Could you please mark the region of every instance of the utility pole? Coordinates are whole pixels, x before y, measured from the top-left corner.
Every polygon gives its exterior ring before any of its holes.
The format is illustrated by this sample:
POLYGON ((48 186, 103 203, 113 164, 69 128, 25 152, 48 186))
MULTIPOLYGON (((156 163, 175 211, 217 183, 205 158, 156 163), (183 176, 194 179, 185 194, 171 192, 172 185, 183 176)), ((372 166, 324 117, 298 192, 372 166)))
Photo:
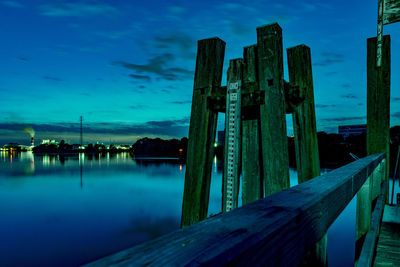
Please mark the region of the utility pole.
POLYGON ((83 116, 80 116, 80 145, 82 148, 83 144, 83 123, 82 125, 83 120, 83 116))

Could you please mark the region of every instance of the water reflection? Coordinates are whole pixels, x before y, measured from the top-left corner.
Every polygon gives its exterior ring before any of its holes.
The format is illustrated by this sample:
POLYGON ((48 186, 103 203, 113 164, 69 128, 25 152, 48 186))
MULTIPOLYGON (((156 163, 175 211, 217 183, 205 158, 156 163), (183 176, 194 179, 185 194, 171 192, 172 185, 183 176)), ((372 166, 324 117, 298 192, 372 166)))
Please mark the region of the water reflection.
MULTIPOLYGON (((185 171, 185 165, 173 158, 157 159, 134 158, 129 153, 88 155, 83 154, 38 156, 28 152, 19 153, 0 151, 0 213, 3 217, 0 221, 0 266, 76 266, 129 247, 179 228, 181 212, 185 171)), ((329 263, 335 266, 335 260, 346 258, 351 263, 353 259, 355 232, 355 201, 354 199, 330 228, 328 234, 329 263)), ((214 158, 211 182, 209 214, 218 214, 221 210, 222 172, 222 162, 214 158)), ((292 186, 297 184, 297 172, 291 168, 290 173, 290 182, 292 186)), ((399 187, 396 181, 396 194, 399 187)))
POLYGON ((0 223, 0 266, 77 266, 172 231, 178 229, 182 203, 185 165, 181 164, 175 159, 135 159, 128 153, 116 155, 109 154, 93 155, 78 154, 61 156, 53 155, 37 156, 31 153, 8 153, 3 151, 0 155, 0 213, 2 217, 0 223), (20 257, 22 252, 25 257, 20 257))

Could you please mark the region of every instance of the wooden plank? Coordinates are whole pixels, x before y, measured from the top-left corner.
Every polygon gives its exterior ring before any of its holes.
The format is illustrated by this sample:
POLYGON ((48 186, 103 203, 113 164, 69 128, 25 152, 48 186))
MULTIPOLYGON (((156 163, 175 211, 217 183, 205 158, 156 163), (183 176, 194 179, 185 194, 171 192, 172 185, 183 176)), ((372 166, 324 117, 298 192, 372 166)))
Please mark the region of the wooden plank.
MULTIPOLYGON (((377 38, 369 38, 367 41, 367 155, 385 152, 389 155, 389 147, 390 111, 390 73, 391 69, 390 56, 390 35, 385 35, 383 39, 382 56, 382 66, 376 69, 376 52, 377 38)), ((386 172, 385 181, 388 177, 389 165, 389 159, 386 163, 386 172)))
POLYGON ((212 38, 199 41, 197 55, 195 76, 188 144, 186 170, 182 212, 181 227, 187 226, 207 218, 211 177, 213 152, 215 137, 217 118, 217 112, 207 109, 207 97, 213 95, 216 88, 220 87, 221 82, 225 48, 225 42, 217 38, 212 38))
POLYGON ((360 256, 357 262, 357 266, 372 266, 373 262, 373 258, 375 253, 376 243, 379 234, 382 215, 385 206, 385 202, 386 186, 387 180, 381 186, 381 191, 380 195, 377 200, 371 219, 371 226, 368 232, 364 241, 360 256))
POLYGON ((225 118, 225 144, 224 163, 222 199, 222 211, 225 212, 237 208, 238 204, 239 187, 241 166, 241 92, 243 76, 243 59, 235 59, 230 61, 227 77, 226 115, 225 118))
POLYGON ((343 210, 379 163, 386 155, 376 154, 353 162, 345 166, 286 190, 198 223, 95 262, 88 266, 108 266, 112 265, 137 266, 145 265, 154 266, 197 266, 201 265, 216 266, 228 265, 245 266, 296 266, 312 246, 323 237, 328 228, 343 210))
MULTIPOLYGON (((312 69, 310 48, 304 45, 300 45, 295 47, 287 49, 289 76, 290 84, 292 88, 297 88, 299 96, 305 100, 295 107, 292 115, 295 139, 296 163, 299 184, 309 180, 320 175, 320 167, 316 123, 315 108, 314 101, 312 69)), ((311 250, 309 255, 302 264, 304 266, 327 266, 327 237, 325 236, 321 241, 316 244, 316 247, 311 250)))
POLYGON ((400 21, 400 1, 398 0, 384 0, 386 1, 381 0, 384 2, 383 7, 383 24, 389 24, 393 23, 398 22, 400 21))
POLYGON ((400 266, 400 224, 398 223, 400 220, 400 206, 391 206, 385 205, 384 214, 382 220, 381 230, 379 236, 374 264, 374 266, 400 266))
POLYGON ((287 139, 286 120, 283 73, 283 65, 282 30, 278 24, 275 23, 257 28, 258 63, 259 85, 260 90, 265 90, 265 104, 260 106, 260 116, 262 148, 262 157, 263 173, 265 185, 265 195, 267 196, 283 190, 289 187, 288 141, 287 139))
MULTIPOLYGON (((253 117, 242 121, 242 180, 242 204, 244 205, 259 199, 263 197, 263 180, 261 168, 261 156, 259 126, 259 108, 254 112, 258 113, 253 117)), ((244 61, 243 84, 244 93, 252 94, 259 90, 258 88, 257 69, 257 46, 255 45, 244 48, 244 61)))

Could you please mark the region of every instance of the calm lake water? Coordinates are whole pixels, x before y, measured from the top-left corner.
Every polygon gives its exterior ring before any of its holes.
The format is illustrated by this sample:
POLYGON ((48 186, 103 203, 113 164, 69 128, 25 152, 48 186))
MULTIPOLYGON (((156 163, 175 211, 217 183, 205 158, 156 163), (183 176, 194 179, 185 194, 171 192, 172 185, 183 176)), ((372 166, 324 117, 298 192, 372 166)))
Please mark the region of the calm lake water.
MULTIPOLYGON (((75 266, 89 262, 175 230, 179 228, 184 184, 185 166, 173 159, 134 159, 127 153, 90 157, 82 154, 67 157, 55 156, 35 156, 29 152, 14 154, 0 151, 0 266, 75 266)), ((330 266, 354 266, 355 218, 355 199, 354 199, 330 228, 328 234, 328 257, 330 266)), ((215 160, 213 167, 209 214, 215 214, 221 211, 221 188, 222 166, 215 160)), ((292 185, 296 184, 297 175, 293 168, 290 172, 292 185)))

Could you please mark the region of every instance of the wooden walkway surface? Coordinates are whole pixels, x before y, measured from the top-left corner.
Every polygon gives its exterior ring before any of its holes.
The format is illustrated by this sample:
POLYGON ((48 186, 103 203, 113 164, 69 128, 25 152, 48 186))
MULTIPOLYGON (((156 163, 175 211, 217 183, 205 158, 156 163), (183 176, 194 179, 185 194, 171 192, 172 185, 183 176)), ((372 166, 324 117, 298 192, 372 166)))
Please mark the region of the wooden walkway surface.
POLYGON ((400 266, 400 206, 391 206, 385 205, 384 212, 382 220, 381 229, 379 236, 376 252, 374 266, 400 266))

